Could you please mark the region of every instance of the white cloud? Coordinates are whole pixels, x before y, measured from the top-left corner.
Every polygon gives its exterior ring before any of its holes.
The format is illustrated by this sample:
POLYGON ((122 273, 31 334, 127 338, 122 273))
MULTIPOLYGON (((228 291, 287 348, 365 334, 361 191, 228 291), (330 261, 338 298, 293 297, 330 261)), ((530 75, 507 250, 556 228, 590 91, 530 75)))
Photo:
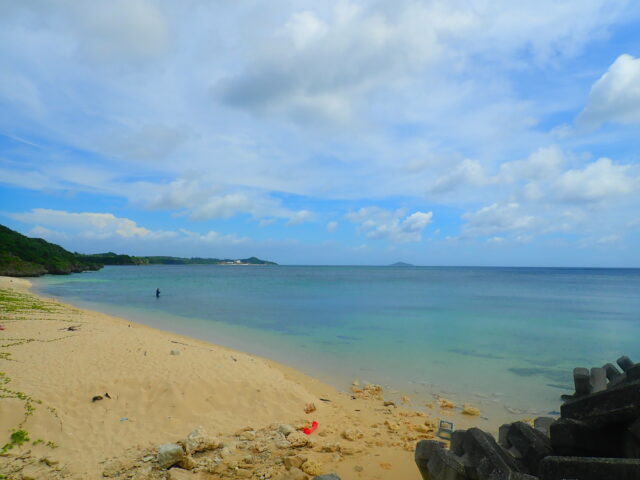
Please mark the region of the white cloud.
POLYGON ((66 234, 43 227, 38 225, 32 228, 28 231, 27 236, 34 238, 38 238, 59 239, 59 240, 69 238, 66 234))
POLYGON ((183 243, 206 245, 238 245, 248 243, 250 239, 233 234, 225 234, 212 230, 202 234, 185 229, 175 231, 159 230, 152 230, 139 226, 135 221, 108 213, 99 213, 91 212, 75 213, 57 210, 43 209, 34 209, 28 212, 4 214, 25 224, 36 224, 29 231, 29 235, 55 240, 85 239, 92 240, 115 240, 131 242, 170 242, 175 245, 183 243))
POLYGON ((145 185, 146 192, 139 197, 142 202, 150 208, 157 209, 182 210, 190 219, 200 221, 218 218, 230 218, 239 214, 247 214, 260 221, 262 226, 269 224, 275 219, 286 219, 289 225, 297 225, 313 219, 315 214, 308 210, 291 210, 283 206, 280 200, 262 191, 244 188, 231 188, 221 183, 212 182, 206 179, 188 178, 181 178, 164 185, 145 185))
POLYGON ((481 236, 504 232, 529 230, 534 229, 538 222, 534 216, 525 214, 518 203, 513 202, 505 204, 493 204, 482 208, 475 212, 463 213, 462 218, 467 222, 463 227, 463 233, 467 236, 481 236))
POLYGON ((307 210, 300 210, 295 212, 291 215, 289 221, 286 223, 289 225, 298 225, 302 223, 310 221, 314 218, 314 214, 307 210))
POLYGON ((334 221, 329 221, 326 226, 326 230, 331 233, 332 232, 333 232, 337 229, 339 225, 338 222, 334 221))
POLYGON ((527 159, 503 163, 500 168, 499 176, 502 181, 513 183, 524 181, 545 180, 556 176, 560 173, 565 161, 564 153, 556 146, 540 148, 529 156, 527 159))
POLYGON ((26 76, 5 71, 0 73, 0 101, 4 100, 16 104, 20 109, 25 108, 37 115, 44 113, 45 108, 38 87, 26 76))
POLYGON ((153 231, 139 226, 133 220, 117 217, 109 213, 73 213, 64 211, 38 208, 29 212, 8 214, 11 217, 25 223, 36 224, 40 227, 60 229, 67 233, 79 234, 85 237, 91 237, 102 238, 111 236, 127 238, 162 236, 168 232, 153 231))
POLYGON ((608 70, 592 87, 585 108, 578 118, 578 122, 588 127, 595 128, 606 122, 614 122, 622 124, 635 124, 640 123, 640 59, 624 53, 618 57, 608 70))
POLYGON ((237 245, 246 243, 250 240, 244 237, 240 237, 234 234, 229 234, 225 235, 215 231, 211 230, 204 234, 199 234, 185 229, 181 229, 180 232, 190 240, 194 240, 199 243, 212 244, 237 245))
POLYGON ((640 185, 640 178, 631 176, 631 167, 624 165, 615 165, 609 158, 601 158, 594 162, 589 164, 582 170, 578 169, 566 171, 553 183, 550 189, 550 194, 555 198, 563 202, 574 203, 595 203, 637 193, 640 185))
POLYGON ((311 11, 304 11, 302 12, 293 14, 285 26, 285 30, 292 40, 294 45, 298 49, 302 49, 306 47, 312 42, 321 40, 326 34, 328 30, 328 26, 311 11))
POLYGON ((417 211, 404 218, 405 212, 401 209, 393 211, 384 209, 377 207, 364 207, 356 211, 348 213, 345 217, 348 220, 359 225, 358 230, 369 238, 376 239, 387 239, 397 243, 417 242, 422 240, 422 231, 431 223, 433 215, 432 212, 423 212, 417 211))
POLYGON ((466 159, 461 162, 450 172, 436 180, 428 190, 431 193, 443 193, 471 186, 477 187, 484 186, 495 182, 487 176, 481 163, 475 160, 466 159))

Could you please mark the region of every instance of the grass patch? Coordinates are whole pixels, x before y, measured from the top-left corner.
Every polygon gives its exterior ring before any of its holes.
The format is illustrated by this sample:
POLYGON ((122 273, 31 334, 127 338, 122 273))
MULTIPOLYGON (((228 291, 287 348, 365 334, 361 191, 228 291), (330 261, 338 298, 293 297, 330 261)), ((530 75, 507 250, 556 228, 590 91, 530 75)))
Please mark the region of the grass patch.
POLYGON ((9 290, 4 289, 0 289, 0 312, 11 312, 40 311, 49 313, 53 313, 60 310, 60 306, 55 303, 42 300, 32 295, 24 294, 9 290))

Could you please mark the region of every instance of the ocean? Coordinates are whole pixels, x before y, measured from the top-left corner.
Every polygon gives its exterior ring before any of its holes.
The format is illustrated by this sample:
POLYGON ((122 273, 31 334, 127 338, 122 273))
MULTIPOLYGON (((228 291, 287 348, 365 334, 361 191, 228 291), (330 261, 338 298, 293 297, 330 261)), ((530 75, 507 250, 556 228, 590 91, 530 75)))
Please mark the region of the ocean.
POLYGON ((353 380, 383 384, 396 395, 407 394, 420 406, 437 395, 474 404, 495 420, 558 413, 561 393, 572 393, 572 368, 600 366, 625 354, 640 362, 640 269, 374 267, 158 265, 154 266, 109 266, 100 271, 64 276, 47 276, 34 280, 34 290, 66 302, 259 355, 294 367, 346 391, 353 380), (161 289, 161 297, 155 298, 156 288, 161 289))

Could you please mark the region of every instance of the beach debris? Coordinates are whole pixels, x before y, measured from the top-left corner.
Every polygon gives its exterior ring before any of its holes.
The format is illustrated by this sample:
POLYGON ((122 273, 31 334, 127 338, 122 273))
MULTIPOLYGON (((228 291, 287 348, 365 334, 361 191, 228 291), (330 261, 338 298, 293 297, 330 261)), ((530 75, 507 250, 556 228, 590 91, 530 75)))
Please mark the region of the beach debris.
POLYGON ((360 430, 352 428, 351 429, 347 429, 342 431, 341 436, 345 439, 352 442, 357 440, 361 438, 363 438, 364 435, 360 430))
POLYGON ((308 414, 316 411, 316 407, 314 403, 311 402, 306 404, 304 410, 306 414, 308 414))
POLYGON ((72 331, 76 331, 80 329, 81 327, 81 325, 73 325, 71 326, 62 328, 59 330, 72 331))
POLYGON ((391 401, 384 401, 383 404, 383 406, 389 406, 396 407, 396 406, 395 402, 391 401))
POLYGON ((125 470, 130 466, 122 462, 122 460, 117 458, 107 460, 104 464, 104 468, 103 469, 102 476, 109 478, 118 477, 125 470))
POLYGON ((127 417, 123 417, 118 420, 121 422, 125 422, 129 421, 129 418, 127 417))
POLYGON ((206 430, 201 426, 198 427, 187 435, 185 442, 185 449, 187 454, 191 454, 208 450, 214 450, 221 446, 220 440, 207 434, 206 430))
POLYGON ((396 422, 392 420, 387 419, 386 421, 385 419, 385 424, 390 432, 395 432, 399 431, 400 427, 400 425, 396 422))
POLYGON ((324 469, 322 464, 318 461, 309 459, 301 465, 301 470, 306 474, 315 476, 320 475, 324 473, 324 469))
POLYGON ((441 397, 442 398, 438 398, 438 401, 440 408, 446 409, 450 409, 455 408, 455 403, 445 398, 441 397))
POLYGON ((103 396, 99 395, 96 395, 92 397, 91 401, 94 402, 99 401, 103 399, 103 396))
POLYGON ((380 468, 381 468, 385 470, 391 470, 392 468, 392 464, 388 463, 381 463, 379 464, 380 468))
POLYGON ((331 402, 331 400, 326 398, 320 398, 318 399, 324 402, 331 402))
POLYGON ((411 400, 409 396, 403 395, 401 398, 401 403, 406 404, 411 402, 411 400))
POLYGON ((281 474, 276 480, 307 480, 308 478, 306 474, 299 468, 293 467, 287 471, 281 474))
POLYGON ((288 424, 281 424, 277 427, 277 431, 286 437, 290 434, 296 431, 295 428, 288 424))
POLYGON ((181 446, 175 443, 170 443, 161 445, 158 449, 157 457, 157 461, 160 467, 165 469, 177 464, 181 462, 184 457, 184 452, 181 446))
POLYGON ((252 441, 256 439, 256 432, 252 429, 248 429, 250 430, 244 430, 240 432, 238 436, 243 440, 252 441))
POLYGON ((302 432, 296 431, 287 436, 287 439, 290 443, 292 447, 297 448, 307 446, 310 442, 309 437, 302 432))
POLYGON ((375 384, 368 384, 363 387, 363 391, 364 393, 369 395, 369 396, 382 399, 381 396, 383 392, 383 388, 381 385, 375 384))
POLYGON ((0 324, 0 330, 6 330, 6 327, 4 325, 0 324))
POLYGON ((180 350, 171 350, 170 353, 170 355, 180 355, 180 350))
POLYGON ((438 426, 437 436, 441 438, 446 440, 450 439, 453 432, 454 426, 452 422, 441 420, 438 426))
POLYGON ((303 429, 303 433, 307 435, 309 435, 315 431, 318 427, 318 423, 317 421, 313 421, 311 427, 307 427, 303 429))
POLYGON ((283 461, 285 468, 289 469, 296 468, 300 468, 302 465, 307 459, 307 458, 300 455, 292 455, 284 458, 283 461))
POLYGON ((479 409, 469 404, 464 404, 463 406, 462 413, 466 415, 473 416, 479 416, 482 414, 481 413, 479 409))
POLYGON ((108 392, 104 394, 104 397, 109 398, 107 399, 111 399, 111 397, 108 392))
POLYGON ((168 475, 167 480, 183 480, 194 479, 193 473, 186 469, 174 467, 168 470, 168 475))

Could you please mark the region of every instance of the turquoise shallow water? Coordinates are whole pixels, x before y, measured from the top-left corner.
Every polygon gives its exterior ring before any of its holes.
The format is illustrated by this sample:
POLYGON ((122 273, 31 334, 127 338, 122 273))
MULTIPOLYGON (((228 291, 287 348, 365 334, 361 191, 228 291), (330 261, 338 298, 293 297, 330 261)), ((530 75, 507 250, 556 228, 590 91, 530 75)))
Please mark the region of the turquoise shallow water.
POLYGON ((559 395, 570 390, 572 367, 601 365, 625 353, 640 362, 640 269, 463 268, 399 267, 240 267, 193 265, 181 266, 108 267, 100 271, 68 276, 46 276, 33 282, 37 291, 66 301, 135 320, 149 325, 236 348, 286 363, 343 388, 354 378, 383 384, 419 397, 436 392, 470 400, 488 411, 511 411, 520 416, 559 410, 559 395), (161 298, 155 299, 155 288, 162 290, 161 298))

